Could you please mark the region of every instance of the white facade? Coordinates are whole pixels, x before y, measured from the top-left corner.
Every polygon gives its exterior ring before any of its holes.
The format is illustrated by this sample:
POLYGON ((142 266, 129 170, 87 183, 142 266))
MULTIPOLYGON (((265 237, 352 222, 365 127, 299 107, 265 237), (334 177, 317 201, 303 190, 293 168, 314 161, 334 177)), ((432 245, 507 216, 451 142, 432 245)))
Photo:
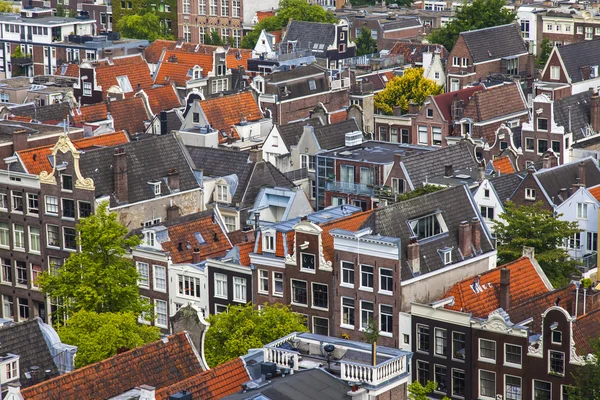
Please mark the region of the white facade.
POLYGON ((501 217, 504 211, 501 199, 500 199, 493 186, 488 179, 484 179, 476 189, 472 193, 474 200, 485 223, 488 230, 493 234, 494 232, 495 226, 498 221, 503 221, 501 217))
POLYGON ((269 162, 278 168, 282 172, 287 172, 295 168, 289 166, 289 163, 281 163, 280 155, 282 156, 290 153, 290 148, 289 150, 281 138, 277 125, 273 125, 263 144, 262 149, 263 153, 262 156, 264 160, 269 162))
POLYGON ((423 55, 422 65, 424 70, 423 75, 426 78, 435 81, 438 86, 444 87, 446 82, 446 77, 444 67, 441 58, 440 53, 437 51, 433 52, 424 52, 423 55))
POLYGON ((538 36, 537 25, 538 13, 547 9, 533 6, 522 6, 518 8, 517 15, 517 19, 521 27, 521 33, 524 40, 528 46, 529 52, 536 55, 538 50, 537 46, 539 35, 538 36))
POLYGON ((207 270, 205 266, 201 266, 185 263, 187 264, 173 264, 169 266, 169 299, 171 315, 174 315, 179 308, 191 304, 198 309, 202 310, 205 316, 210 314, 208 298, 209 295, 207 270))

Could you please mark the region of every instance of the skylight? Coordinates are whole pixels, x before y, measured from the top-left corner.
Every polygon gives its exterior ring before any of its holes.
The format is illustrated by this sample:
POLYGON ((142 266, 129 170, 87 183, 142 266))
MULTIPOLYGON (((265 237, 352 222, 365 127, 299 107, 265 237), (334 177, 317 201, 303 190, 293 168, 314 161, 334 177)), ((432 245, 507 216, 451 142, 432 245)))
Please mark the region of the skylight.
POLYGON ((431 214, 417 219, 409 221, 410 227, 414 236, 418 237, 418 239, 423 239, 438 235, 444 233, 448 231, 447 227, 440 213, 431 214))
POLYGON ((119 86, 124 93, 134 92, 133 91, 133 89, 129 80, 128 76, 124 75, 126 76, 117 76, 116 78, 119 86))

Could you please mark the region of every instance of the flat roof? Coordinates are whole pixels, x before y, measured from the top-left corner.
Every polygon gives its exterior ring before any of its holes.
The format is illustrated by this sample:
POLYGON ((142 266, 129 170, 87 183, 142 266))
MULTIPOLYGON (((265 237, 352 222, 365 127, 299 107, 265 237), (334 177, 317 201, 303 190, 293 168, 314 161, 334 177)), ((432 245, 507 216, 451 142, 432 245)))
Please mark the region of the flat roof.
POLYGON ((394 143, 378 141, 366 141, 359 145, 342 147, 318 154, 317 157, 325 157, 350 160, 355 161, 362 161, 374 163, 385 164, 392 163, 394 159, 394 154, 400 154, 404 157, 435 150, 436 148, 424 146, 411 145, 402 143, 394 143))
POLYGON ((20 23, 32 25, 45 25, 50 26, 57 25, 61 25, 73 23, 77 23, 81 24, 88 23, 95 23, 95 20, 91 19, 81 19, 66 17, 51 16, 43 17, 24 17, 18 14, 8 13, 0 13, 0 23, 3 22, 11 23, 12 22, 16 23, 20 23))

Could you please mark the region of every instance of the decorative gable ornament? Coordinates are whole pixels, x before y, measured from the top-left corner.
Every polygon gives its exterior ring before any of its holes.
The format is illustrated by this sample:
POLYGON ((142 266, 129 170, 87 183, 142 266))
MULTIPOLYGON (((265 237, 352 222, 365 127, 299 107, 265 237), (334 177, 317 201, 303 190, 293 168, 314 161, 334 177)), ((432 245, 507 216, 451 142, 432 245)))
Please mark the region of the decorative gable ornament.
POLYGON ((55 185, 57 184, 56 175, 56 156, 58 152, 65 153, 70 152, 73 158, 73 164, 76 176, 75 188, 87 190, 95 190, 93 179, 89 178, 84 178, 81 173, 79 166, 81 152, 77 150, 66 133, 62 133, 57 142, 52 149, 52 156, 55 161, 53 164, 53 168, 51 172, 43 171, 39 175, 41 183, 55 185))
POLYGON ((285 263, 291 265, 296 265, 297 259, 297 248, 301 246, 297 246, 297 233, 299 232, 318 236, 318 254, 316 257, 318 264, 317 269, 325 271, 333 271, 332 265, 331 261, 326 261, 323 251, 322 236, 322 229, 317 225, 307 220, 302 220, 293 227, 296 233, 294 236, 294 250, 292 254, 286 254, 285 263))

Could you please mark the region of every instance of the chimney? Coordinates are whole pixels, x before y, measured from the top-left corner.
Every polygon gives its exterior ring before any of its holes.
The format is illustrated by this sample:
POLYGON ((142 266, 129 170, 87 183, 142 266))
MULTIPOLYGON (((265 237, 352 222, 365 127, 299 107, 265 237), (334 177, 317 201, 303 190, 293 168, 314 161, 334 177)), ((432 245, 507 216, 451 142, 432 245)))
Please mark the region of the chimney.
POLYGON ((542 163, 543 161, 543 169, 548 169, 552 167, 552 161, 550 156, 549 155, 545 155, 543 158, 542 163))
POLYGON ((481 182, 485 179, 485 167, 481 165, 479 166, 478 167, 478 181, 481 182))
POLYGON ((139 387, 140 391, 140 395, 139 400, 155 400, 155 387, 154 387, 147 385, 142 385, 139 387))
POLYGON ((167 176, 167 184, 171 192, 178 191, 179 191, 180 187, 180 184, 179 173, 175 168, 171 168, 168 173, 167 176))
POLYGON ((461 221, 459 228, 459 247, 463 257, 467 257, 471 256, 472 252, 471 229, 468 221, 461 221))
POLYGON ((418 242, 416 237, 411 237, 409 245, 407 247, 407 254, 409 267, 413 270, 413 276, 420 272, 420 246, 418 242))
MULTIPOLYGON (((403 114, 402 109, 400 106, 394 106, 393 108, 392 106, 393 116, 401 116, 403 114)), ((408 106, 410 107, 410 105, 408 106)), ((408 109, 410 110, 410 108, 408 109)))
POLYGON ((445 165, 445 169, 444 176, 447 177, 452 177, 453 175, 453 166, 451 165, 445 165))
POLYGON ((586 167, 584 162, 582 160, 578 165, 578 170, 579 184, 584 187, 586 187, 586 167))
POLYGON ((201 261, 201 256, 200 249, 198 248, 194 248, 192 256, 192 263, 195 264, 200 263, 201 261))
POLYGON ((161 111, 160 114, 160 135, 165 135, 168 133, 167 130, 167 112, 165 111, 161 111))
POLYGON ((20 391, 20 383, 18 382, 11 382, 7 384, 7 389, 6 398, 10 398, 8 399, 14 398, 19 399, 23 398, 20 391))
POLYGON ((123 148, 117 147, 115 151, 113 158, 113 162, 114 180, 113 184, 114 188, 114 194, 118 202, 123 203, 128 202, 128 181, 127 160, 127 156, 123 148))
POLYGON ((600 96, 597 94, 593 94, 590 99, 590 124, 595 132, 600 132, 600 96))
POLYGON ((180 211, 179 207, 175 205, 172 205, 167 208, 167 220, 169 221, 177 219, 180 215, 180 211))
POLYGON ((415 102, 411 100, 409 103, 408 108, 408 114, 417 114, 419 111, 419 105, 415 102))
POLYGON ((394 163, 395 165, 399 165, 402 161, 403 157, 402 158, 402 153, 394 153, 394 163))
POLYGON ((473 247, 477 253, 481 248, 481 228, 480 230, 481 225, 480 221, 478 217, 473 217, 471 221, 471 238, 473 246, 473 247))
POLYGON ((20 129, 13 132, 13 150, 14 152, 27 149, 28 147, 28 136, 29 136, 26 130, 24 129, 20 129))
POLYGON ((249 158, 252 163, 257 163, 261 161, 262 161, 262 150, 260 149, 251 149, 249 152, 249 158))
POLYGON ((534 259, 535 255, 535 249, 532 247, 527 246, 523 246, 522 256, 525 257, 527 257, 531 259, 534 259))
POLYGON ((510 270, 505 267, 501 268, 500 285, 500 307, 506 312, 510 307, 510 270))

